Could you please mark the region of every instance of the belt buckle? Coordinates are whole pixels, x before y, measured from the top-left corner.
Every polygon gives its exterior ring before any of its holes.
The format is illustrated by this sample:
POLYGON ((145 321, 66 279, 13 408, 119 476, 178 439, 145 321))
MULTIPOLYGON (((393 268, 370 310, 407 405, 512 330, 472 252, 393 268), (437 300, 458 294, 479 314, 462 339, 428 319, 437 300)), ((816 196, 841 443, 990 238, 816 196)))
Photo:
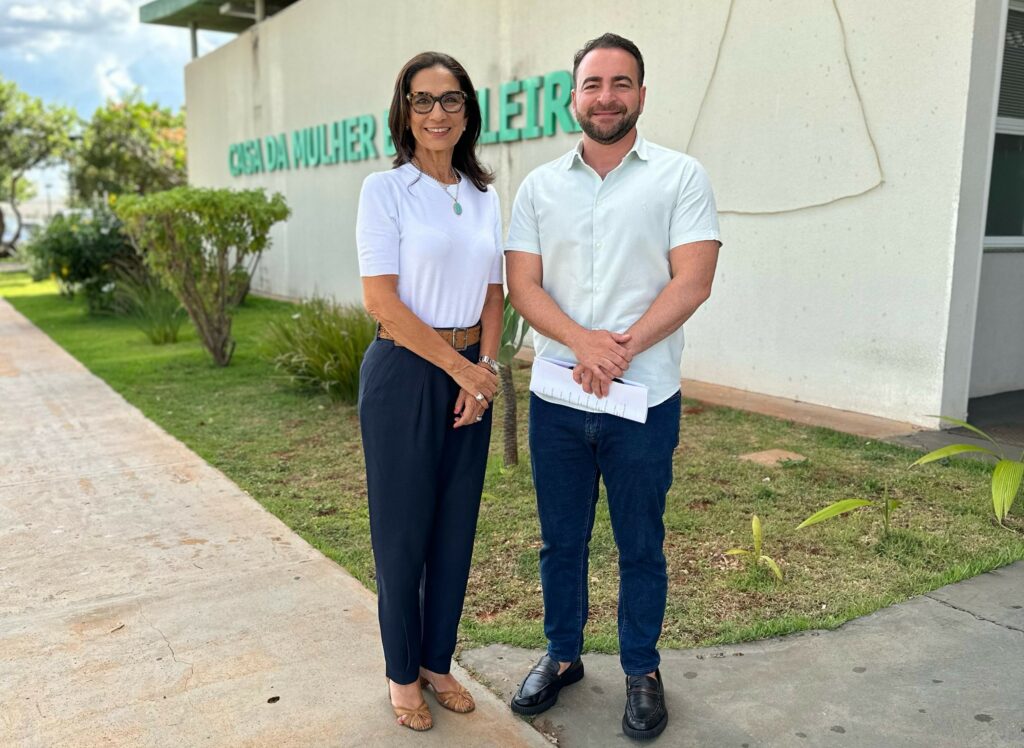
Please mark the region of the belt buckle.
MULTIPOLYGON (((451 344, 453 348, 458 351, 464 350, 468 346, 464 345, 459 347, 457 343, 457 337, 459 332, 463 330, 463 328, 452 328, 451 333, 452 333, 451 344)), ((464 342, 466 340, 464 337, 464 342)))

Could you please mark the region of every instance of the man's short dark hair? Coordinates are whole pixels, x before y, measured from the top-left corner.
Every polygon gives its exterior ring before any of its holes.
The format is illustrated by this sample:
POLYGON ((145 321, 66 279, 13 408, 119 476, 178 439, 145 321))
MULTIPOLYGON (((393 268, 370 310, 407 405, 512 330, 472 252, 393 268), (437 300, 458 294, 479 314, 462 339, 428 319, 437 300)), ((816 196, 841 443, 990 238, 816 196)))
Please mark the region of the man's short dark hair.
POLYGON ((575 88, 577 71, 583 59, 587 54, 596 49, 621 49, 632 55, 637 62, 639 78, 636 85, 642 86, 644 79, 644 64, 642 55, 638 47, 631 41, 614 33, 606 33, 601 36, 587 42, 575 55, 573 69, 573 84, 575 88))

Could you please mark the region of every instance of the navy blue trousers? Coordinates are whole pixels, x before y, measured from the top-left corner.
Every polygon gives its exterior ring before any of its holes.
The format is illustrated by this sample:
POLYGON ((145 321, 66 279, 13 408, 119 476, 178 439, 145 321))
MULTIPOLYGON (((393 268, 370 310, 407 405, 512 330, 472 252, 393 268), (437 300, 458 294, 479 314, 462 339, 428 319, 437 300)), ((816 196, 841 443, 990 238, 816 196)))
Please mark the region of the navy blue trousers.
MULTIPOLYGON (((388 678, 401 685, 417 681, 420 667, 442 674, 449 672, 468 578, 491 431, 491 409, 486 411, 482 422, 453 430, 453 411, 460 388, 445 372, 406 348, 395 346, 392 341, 375 340, 366 351, 360 373, 359 413, 366 466, 371 538, 375 562, 379 620, 388 678)), ((475 364, 479 351, 478 344, 461 353, 475 364)))

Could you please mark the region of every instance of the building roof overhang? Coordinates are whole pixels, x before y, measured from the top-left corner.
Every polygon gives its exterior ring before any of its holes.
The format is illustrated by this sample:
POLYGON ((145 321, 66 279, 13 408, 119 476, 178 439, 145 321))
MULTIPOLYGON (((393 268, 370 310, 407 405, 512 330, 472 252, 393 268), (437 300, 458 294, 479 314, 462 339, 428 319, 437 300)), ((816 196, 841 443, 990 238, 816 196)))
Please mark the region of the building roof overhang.
MULTIPOLYGON (((194 27, 201 30, 235 33, 240 33, 255 24, 255 0, 152 0, 139 8, 140 21, 144 23, 184 27, 194 27)), ((298 0, 266 0, 266 15, 272 15, 298 0)))

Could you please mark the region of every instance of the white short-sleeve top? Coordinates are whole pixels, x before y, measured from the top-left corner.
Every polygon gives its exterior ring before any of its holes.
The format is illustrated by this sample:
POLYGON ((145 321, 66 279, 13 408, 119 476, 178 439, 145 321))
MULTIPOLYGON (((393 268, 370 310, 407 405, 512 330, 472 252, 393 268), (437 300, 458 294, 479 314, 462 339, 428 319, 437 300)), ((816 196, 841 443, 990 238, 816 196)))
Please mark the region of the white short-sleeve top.
POLYGON ((398 275, 398 297, 419 318, 432 327, 469 327, 479 322, 488 284, 502 284, 502 222, 498 196, 492 186, 481 193, 463 173, 458 193, 462 213, 458 216, 453 209, 454 185, 446 190, 437 182, 408 163, 397 168, 369 175, 362 185, 356 223, 356 239, 361 276, 398 275))

